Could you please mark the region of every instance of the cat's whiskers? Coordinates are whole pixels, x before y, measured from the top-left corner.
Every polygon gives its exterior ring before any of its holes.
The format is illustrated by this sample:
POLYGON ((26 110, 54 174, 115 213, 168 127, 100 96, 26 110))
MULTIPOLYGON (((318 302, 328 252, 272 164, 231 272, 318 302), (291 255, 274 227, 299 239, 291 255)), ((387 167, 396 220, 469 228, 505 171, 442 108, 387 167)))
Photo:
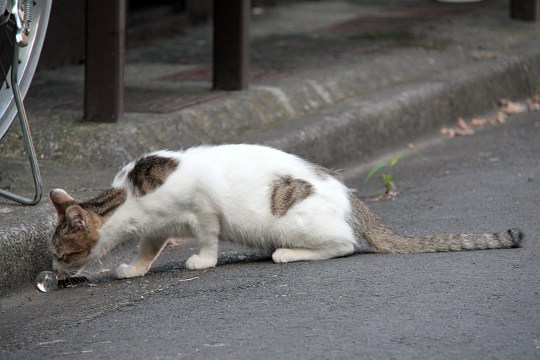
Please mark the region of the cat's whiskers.
POLYGON ((88 271, 84 270, 80 269, 82 270, 77 271, 75 275, 73 276, 80 277, 85 277, 88 281, 89 282, 97 282, 100 278, 99 274, 96 274, 93 272, 88 271))

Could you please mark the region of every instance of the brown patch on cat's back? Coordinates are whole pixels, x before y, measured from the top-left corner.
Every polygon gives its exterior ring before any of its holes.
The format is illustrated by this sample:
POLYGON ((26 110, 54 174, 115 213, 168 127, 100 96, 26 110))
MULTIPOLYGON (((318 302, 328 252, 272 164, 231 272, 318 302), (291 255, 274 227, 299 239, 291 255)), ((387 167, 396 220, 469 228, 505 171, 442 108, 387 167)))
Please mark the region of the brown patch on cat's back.
POLYGON ((171 173, 178 167, 179 161, 175 159, 156 155, 149 155, 136 161, 132 170, 128 173, 127 178, 131 183, 136 196, 143 196, 148 193, 153 191, 163 184, 171 173))
POLYGON ((271 197, 271 211, 274 216, 280 217, 285 215, 289 209, 299 202, 303 200, 314 193, 313 185, 306 181, 301 179, 296 179, 289 176, 283 176, 273 182, 273 185, 271 197))

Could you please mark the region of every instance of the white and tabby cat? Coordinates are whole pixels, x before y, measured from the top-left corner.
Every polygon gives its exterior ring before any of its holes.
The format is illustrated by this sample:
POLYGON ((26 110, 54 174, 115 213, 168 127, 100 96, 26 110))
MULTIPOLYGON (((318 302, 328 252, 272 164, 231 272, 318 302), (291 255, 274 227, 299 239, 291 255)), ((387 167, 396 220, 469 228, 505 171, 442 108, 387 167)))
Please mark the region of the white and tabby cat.
POLYGON ((391 231, 328 170, 297 157, 272 148, 254 145, 224 145, 199 147, 177 152, 167 151, 154 152, 128 164, 117 175, 111 187, 90 201, 77 201, 61 189, 52 190, 50 197, 58 213, 58 223, 51 242, 55 270, 64 274, 73 274, 90 260, 101 257, 118 244, 132 238, 140 239, 139 254, 130 265, 123 264, 115 271, 118 278, 141 276, 146 273, 169 237, 194 237, 200 246, 200 251, 185 262, 188 269, 201 269, 215 267, 218 257, 218 239, 266 249, 273 252, 272 259, 278 263, 308 260, 322 260, 351 254, 362 237, 379 253, 405 253, 510 248, 519 246, 522 238, 521 232, 514 229, 494 234, 453 234, 424 237, 401 237, 391 231))

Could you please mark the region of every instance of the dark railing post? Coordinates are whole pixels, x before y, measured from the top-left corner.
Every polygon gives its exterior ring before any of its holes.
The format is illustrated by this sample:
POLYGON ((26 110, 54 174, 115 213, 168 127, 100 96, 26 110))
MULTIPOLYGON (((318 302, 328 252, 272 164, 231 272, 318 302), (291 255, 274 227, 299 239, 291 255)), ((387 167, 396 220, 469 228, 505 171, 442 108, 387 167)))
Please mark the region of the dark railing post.
POLYGON ((249 79, 249 35, 250 13, 250 0, 214 0, 213 7, 213 77, 213 88, 221 90, 241 90, 247 88, 249 79))
POLYGON ((84 114, 83 121, 115 122, 122 118, 124 110, 124 96, 123 79, 125 44, 125 34, 126 0, 86 0, 86 37, 85 58, 84 114))
POLYGON ((511 0, 511 8, 510 10, 511 14, 511 18, 519 20, 532 21, 540 21, 540 0, 511 0))

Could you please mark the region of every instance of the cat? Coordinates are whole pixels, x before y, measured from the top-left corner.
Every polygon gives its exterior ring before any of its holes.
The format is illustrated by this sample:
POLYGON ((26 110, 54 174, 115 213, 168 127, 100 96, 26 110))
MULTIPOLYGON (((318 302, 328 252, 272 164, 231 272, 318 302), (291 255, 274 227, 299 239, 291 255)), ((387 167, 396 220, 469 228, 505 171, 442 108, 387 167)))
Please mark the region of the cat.
POLYGON ((452 234, 421 237, 403 237, 395 234, 329 170, 282 151, 265 146, 240 144, 236 145, 202 146, 176 152, 164 150, 148 154, 126 165, 116 176, 110 188, 89 201, 78 201, 59 188, 51 191, 50 198, 58 214, 58 222, 52 237, 53 268, 57 273, 73 275, 91 260, 99 258, 124 241, 135 238, 140 240, 138 256, 129 264, 122 264, 115 272, 116 278, 129 278, 145 275, 167 240, 172 237, 193 237, 198 243, 201 250, 186 261, 185 266, 191 270, 215 267, 218 259, 218 239, 264 249, 272 252, 273 262, 280 263, 309 260, 323 260, 352 254, 362 237, 378 253, 413 253, 506 248, 519 247, 523 236, 519 230, 513 229, 493 234, 452 234))

